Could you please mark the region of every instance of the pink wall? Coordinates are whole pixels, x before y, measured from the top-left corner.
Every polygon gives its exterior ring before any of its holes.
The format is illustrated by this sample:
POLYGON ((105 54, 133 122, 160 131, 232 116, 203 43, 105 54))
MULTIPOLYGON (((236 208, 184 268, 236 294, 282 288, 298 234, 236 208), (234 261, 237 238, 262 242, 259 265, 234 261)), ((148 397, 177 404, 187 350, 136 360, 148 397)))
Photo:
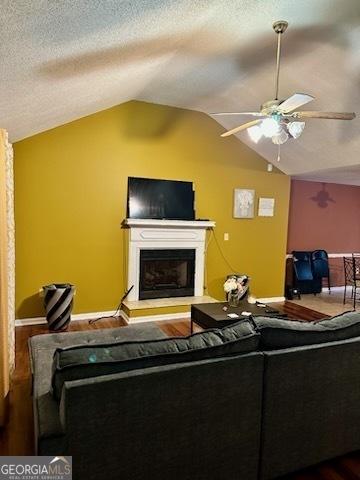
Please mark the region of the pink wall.
MULTIPOLYGON (((360 252, 360 187, 337 184, 292 180, 291 187, 288 238, 288 245, 287 250, 290 254, 292 250, 307 250, 324 249, 329 253, 343 253, 360 252)), ((342 273, 342 259, 331 259, 330 264, 334 285, 343 284, 342 273)))

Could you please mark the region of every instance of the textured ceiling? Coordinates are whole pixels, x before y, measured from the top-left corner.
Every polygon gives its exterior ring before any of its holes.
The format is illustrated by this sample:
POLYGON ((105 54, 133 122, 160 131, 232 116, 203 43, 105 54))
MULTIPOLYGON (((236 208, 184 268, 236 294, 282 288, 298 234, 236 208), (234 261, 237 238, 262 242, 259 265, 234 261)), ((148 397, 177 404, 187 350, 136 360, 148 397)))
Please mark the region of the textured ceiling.
MULTIPOLYGON (((282 99, 295 92, 307 92, 317 97, 308 109, 360 112, 360 0, 82 0, 5 0, 1 2, 0 20, 1 86, 0 109, 0 125, 8 130, 13 141, 132 99, 137 99, 198 110, 205 112, 255 110, 265 101, 273 97, 274 84, 275 36, 271 27, 274 20, 287 19, 290 25, 284 37, 280 90, 282 99)), ((322 180, 321 175, 346 183, 360 184, 360 115, 350 123, 327 120, 308 120, 303 136, 284 145, 280 167, 284 172, 322 180)), ((238 137, 271 162, 276 163, 277 148, 269 141, 250 142, 246 131, 238 137)), ((228 118, 222 124, 228 128, 246 121, 246 117, 228 118)))
POLYGON ((358 165, 343 167, 329 169, 325 169, 318 171, 313 172, 309 172, 306 174, 295 175, 294 178, 302 180, 305 180, 330 183, 337 183, 355 185, 360 186, 360 162, 358 165))

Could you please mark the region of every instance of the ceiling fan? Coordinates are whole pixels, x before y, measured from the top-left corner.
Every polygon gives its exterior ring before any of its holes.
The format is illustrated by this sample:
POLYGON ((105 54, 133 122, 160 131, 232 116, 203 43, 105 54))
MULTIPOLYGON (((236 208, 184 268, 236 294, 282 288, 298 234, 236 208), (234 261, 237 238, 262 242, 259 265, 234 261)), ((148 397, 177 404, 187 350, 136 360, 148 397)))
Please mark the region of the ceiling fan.
POLYGON ((221 136, 226 137, 247 129, 250 137, 256 144, 262 137, 271 138, 273 143, 279 147, 278 160, 280 160, 280 145, 284 143, 290 138, 298 138, 304 130, 305 124, 303 120, 311 118, 322 119, 351 120, 355 118, 355 113, 320 112, 316 111, 297 111, 298 108, 312 101, 315 98, 309 94, 297 93, 284 100, 278 99, 281 47, 281 38, 288 26, 288 22, 282 20, 274 23, 273 28, 277 36, 276 72, 275 81, 275 99, 267 101, 260 107, 260 112, 229 112, 213 113, 210 115, 247 115, 259 118, 243 124, 223 133, 221 136))

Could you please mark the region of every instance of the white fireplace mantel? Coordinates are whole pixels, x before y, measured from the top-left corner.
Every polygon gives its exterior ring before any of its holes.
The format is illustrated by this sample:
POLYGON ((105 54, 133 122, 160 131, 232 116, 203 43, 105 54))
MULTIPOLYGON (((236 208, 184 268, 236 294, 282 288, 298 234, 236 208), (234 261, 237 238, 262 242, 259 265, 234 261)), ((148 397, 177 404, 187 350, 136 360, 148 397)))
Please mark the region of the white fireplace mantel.
POLYGON ((139 301, 140 254, 141 249, 195 249, 195 267, 194 290, 194 296, 202 296, 204 287, 204 273, 206 230, 215 227, 215 222, 203 220, 196 221, 176 220, 131 219, 125 219, 123 225, 130 228, 128 251, 128 288, 133 287, 127 299, 129 301, 139 301))
POLYGON ((206 220, 189 221, 185 220, 172 220, 142 219, 125 219, 123 224, 129 227, 145 227, 168 228, 175 228, 179 227, 183 228, 202 229, 212 228, 215 227, 215 222, 206 220))

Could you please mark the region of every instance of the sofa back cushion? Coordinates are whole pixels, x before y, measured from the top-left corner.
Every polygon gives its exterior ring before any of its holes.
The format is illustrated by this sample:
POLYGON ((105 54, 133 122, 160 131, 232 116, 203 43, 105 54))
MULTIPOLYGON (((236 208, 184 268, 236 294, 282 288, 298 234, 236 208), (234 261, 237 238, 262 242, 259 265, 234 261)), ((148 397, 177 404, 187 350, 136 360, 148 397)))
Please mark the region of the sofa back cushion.
POLYGON ((107 344, 83 345, 57 349, 54 354, 52 381, 52 390, 55 398, 60 399, 63 383, 68 381, 117 373, 137 369, 182 362, 190 362, 209 358, 250 352, 258 349, 260 335, 256 333, 248 320, 242 320, 238 323, 219 329, 213 329, 191 335, 187 337, 180 337, 152 340, 123 342, 107 344))
POLYGON ((360 336, 360 313, 356 312, 346 312, 346 313, 319 321, 313 322, 285 320, 280 318, 268 317, 264 317, 260 316, 253 319, 256 330, 260 333, 260 347, 265 350, 269 350, 285 348, 329 342, 347 339, 360 336))

